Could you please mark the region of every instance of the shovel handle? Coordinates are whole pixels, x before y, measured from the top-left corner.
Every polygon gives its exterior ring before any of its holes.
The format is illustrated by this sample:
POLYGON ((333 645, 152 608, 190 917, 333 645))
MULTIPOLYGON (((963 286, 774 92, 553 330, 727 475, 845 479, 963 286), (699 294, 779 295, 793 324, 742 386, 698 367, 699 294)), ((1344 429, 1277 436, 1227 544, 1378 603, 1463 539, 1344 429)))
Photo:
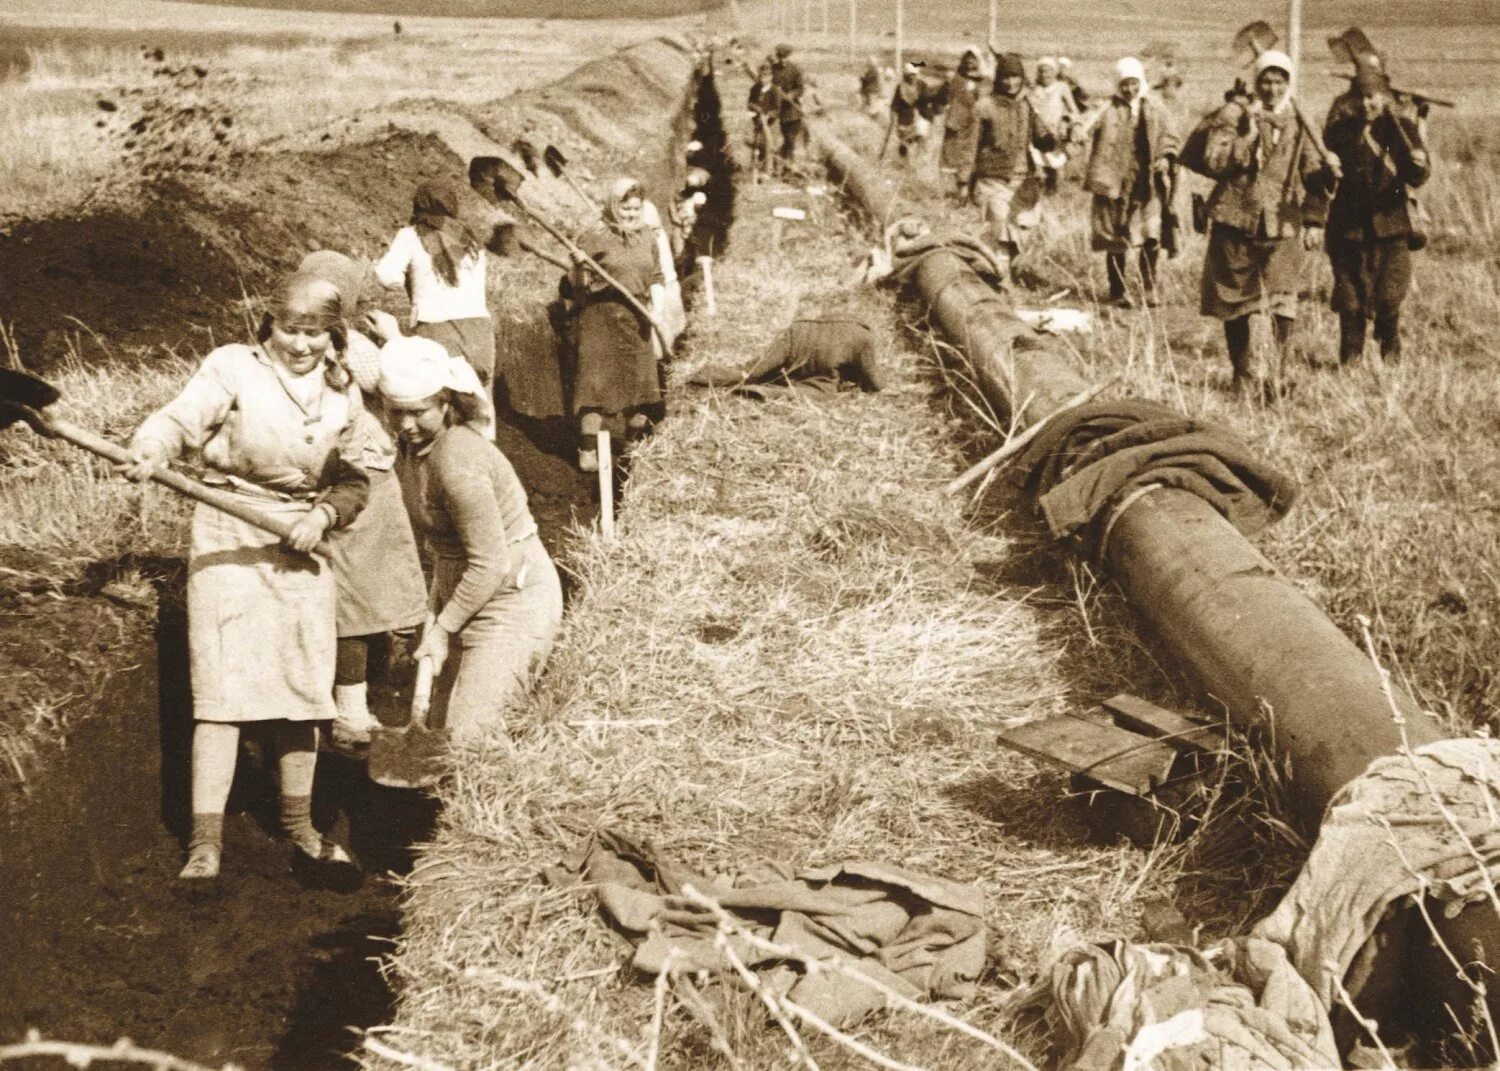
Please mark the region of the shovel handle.
POLYGON ((430 710, 434 678, 434 665, 431 657, 424 657, 418 660, 415 681, 413 686, 410 725, 414 728, 424 728, 430 710))
MULTIPOLYGON (((151 480, 193 500, 203 503, 284 539, 294 526, 282 518, 270 515, 242 501, 239 497, 206 485, 166 466, 152 473, 151 480)), ((114 442, 69 422, 44 416, 41 421, 51 434, 115 464, 129 464, 132 460, 128 451, 114 442)), ((315 552, 329 558, 330 550, 326 541, 320 541, 315 552)))

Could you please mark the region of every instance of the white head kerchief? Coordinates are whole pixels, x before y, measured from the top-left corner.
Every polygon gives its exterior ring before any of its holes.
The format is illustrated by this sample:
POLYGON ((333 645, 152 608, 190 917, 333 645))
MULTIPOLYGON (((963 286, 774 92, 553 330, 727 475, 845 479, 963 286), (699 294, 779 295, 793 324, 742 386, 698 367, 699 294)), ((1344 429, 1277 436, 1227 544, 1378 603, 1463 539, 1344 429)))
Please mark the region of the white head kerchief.
POLYGON ((451 356, 441 343, 420 337, 399 337, 390 340, 381 349, 378 388, 383 398, 399 404, 410 404, 430 398, 444 390, 483 397, 484 389, 471 365, 463 358, 451 356))

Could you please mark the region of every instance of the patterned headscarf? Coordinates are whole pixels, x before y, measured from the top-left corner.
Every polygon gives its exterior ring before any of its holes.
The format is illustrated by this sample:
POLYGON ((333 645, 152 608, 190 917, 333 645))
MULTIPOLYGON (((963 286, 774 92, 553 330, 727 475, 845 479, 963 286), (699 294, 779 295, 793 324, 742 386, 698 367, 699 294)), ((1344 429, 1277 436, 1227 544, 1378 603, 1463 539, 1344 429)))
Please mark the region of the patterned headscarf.
POLYGON ((644 200, 642 188, 637 180, 627 177, 623 177, 616 180, 611 186, 608 199, 603 208, 602 213, 605 224, 613 231, 619 234, 628 234, 640 229, 644 221, 640 219, 628 225, 621 219, 620 210, 623 203, 632 198, 644 200))

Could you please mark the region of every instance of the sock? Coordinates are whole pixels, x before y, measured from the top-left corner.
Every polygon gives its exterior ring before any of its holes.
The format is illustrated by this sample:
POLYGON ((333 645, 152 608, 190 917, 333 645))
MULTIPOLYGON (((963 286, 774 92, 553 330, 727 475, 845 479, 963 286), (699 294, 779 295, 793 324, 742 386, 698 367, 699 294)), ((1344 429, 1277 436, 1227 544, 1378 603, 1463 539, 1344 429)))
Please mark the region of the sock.
POLYGON ((312 796, 295 796, 281 795, 280 800, 280 814, 282 827, 289 839, 316 854, 321 844, 321 837, 314 827, 312 821, 312 796))
POLYGON ((357 684, 336 684, 333 691, 338 717, 361 724, 372 718, 368 708, 367 683, 361 682, 357 684))
POLYGON ((192 818, 191 831, 188 843, 189 853, 200 847, 211 847, 218 850, 222 849, 224 819, 223 813, 193 813, 192 818))

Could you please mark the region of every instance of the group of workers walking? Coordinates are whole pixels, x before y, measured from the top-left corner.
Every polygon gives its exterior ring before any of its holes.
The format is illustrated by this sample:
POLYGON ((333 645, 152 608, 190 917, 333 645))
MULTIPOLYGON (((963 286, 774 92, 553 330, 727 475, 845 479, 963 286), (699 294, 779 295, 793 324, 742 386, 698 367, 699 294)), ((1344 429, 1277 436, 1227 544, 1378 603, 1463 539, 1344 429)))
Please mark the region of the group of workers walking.
POLYGON ((927 80, 919 62, 908 62, 892 90, 888 71, 873 56, 859 81, 861 104, 872 116, 886 116, 901 160, 923 160, 931 130, 942 130, 938 168, 952 194, 979 207, 987 245, 1004 277, 1040 222, 1042 197, 1055 191, 1071 156, 1082 157, 1081 182, 1089 197, 1089 247, 1104 256, 1108 306, 1158 305, 1158 264, 1163 248, 1175 253, 1180 167, 1210 179, 1213 188, 1195 204, 1194 221, 1208 236, 1199 303, 1202 314, 1222 321, 1235 387, 1269 398, 1284 389, 1283 358, 1288 352, 1307 252, 1325 248, 1334 277, 1332 304, 1341 321, 1340 363, 1359 359, 1371 328, 1386 359, 1400 355, 1400 309, 1411 279, 1411 254, 1424 240, 1414 218, 1412 192, 1429 178, 1430 158, 1412 102, 1394 92, 1378 53, 1358 57, 1350 89, 1336 99, 1320 132, 1312 129, 1292 95, 1293 63, 1274 48, 1259 52, 1249 84, 1236 82, 1223 103, 1186 131, 1174 105, 1182 77, 1170 69, 1154 89, 1140 60, 1127 56, 1115 63, 1113 92, 1094 107, 1064 57, 1038 59, 1031 79, 1019 54, 994 52, 989 86, 980 50, 969 48, 945 81, 927 80))
MULTIPOLYGON (((349 865, 348 853, 312 825, 311 801, 321 725, 338 748, 358 751, 381 726, 370 710, 367 680, 398 634, 417 641, 411 657, 436 673, 434 716, 454 739, 476 738, 498 724, 546 660, 561 620, 562 588, 514 469, 494 442, 495 337, 487 305, 487 252, 498 240, 464 221, 455 187, 427 182, 416 190, 410 220, 373 266, 333 251, 314 252, 274 289, 253 338, 213 349, 178 395, 146 419, 133 436, 123 474, 138 481, 191 450, 201 455, 209 483, 291 527, 283 538, 201 503, 193 515, 187 600, 194 727, 191 754, 191 830, 182 879, 209 879, 219 874, 224 817, 245 724, 268 722, 279 767, 281 823, 296 850, 315 860, 349 865), (374 301, 380 288, 405 290, 410 300, 409 333, 374 301)), ((577 322, 574 404, 585 468, 597 463, 594 432, 605 420, 622 420, 631 435, 645 431, 647 408, 661 399, 652 329, 630 302, 648 302, 659 318, 666 302, 660 252, 640 184, 624 178, 613 185, 599 223, 578 245, 631 293, 626 297, 580 260, 564 279, 577 322)))

